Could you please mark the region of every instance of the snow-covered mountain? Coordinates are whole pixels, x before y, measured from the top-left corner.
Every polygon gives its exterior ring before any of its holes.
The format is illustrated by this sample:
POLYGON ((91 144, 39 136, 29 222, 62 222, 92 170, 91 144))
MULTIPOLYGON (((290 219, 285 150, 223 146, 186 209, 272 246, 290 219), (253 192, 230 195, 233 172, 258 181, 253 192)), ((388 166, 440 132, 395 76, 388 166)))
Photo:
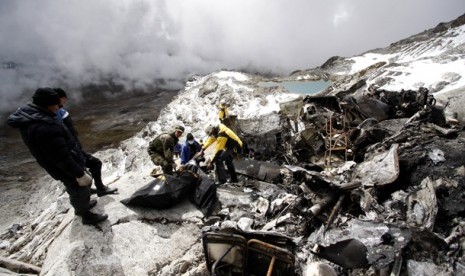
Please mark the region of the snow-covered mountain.
MULTIPOLYGON (((99 198, 97 210, 109 214, 109 220, 98 229, 91 226, 84 226, 69 208, 67 197, 61 190, 61 184, 47 176, 36 180, 43 183, 42 198, 31 198, 31 219, 1 235, 1 252, 4 256, 42 266, 42 275, 204 275, 205 269, 200 239, 201 229, 204 223, 202 214, 194 205, 186 201, 168 210, 152 210, 127 207, 119 202, 153 179, 150 175, 153 167, 146 150, 149 142, 160 132, 170 131, 174 125, 182 125, 198 139, 206 138, 203 129, 206 124, 216 121, 217 113, 216 107, 221 99, 226 99, 231 106, 230 112, 249 125, 245 134, 259 135, 278 127, 280 104, 291 101, 302 96, 290 93, 281 87, 264 88, 257 84, 263 77, 236 72, 220 71, 204 76, 198 76, 191 79, 175 99, 163 109, 158 118, 135 136, 122 142, 119 147, 95 153, 104 163, 103 172, 104 182, 119 188, 119 194, 99 198), (32 212, 37 201, 51 202, 50 207, 40 212, 32 212), (48 195, 59 194, 58 200, 48 195)), ((462 106, 465 92, 465 20, 463 16, 458 19, 393 44, 386 48, 370 51, 358 56, 348 58, 334 57, 320 67, 303 71, 298 71, 283 79, 294 79, 299 80, 325 78, 333 80, 334 84, 321 94, 334 94, 348 90, 362 79, 367 83, 357 88, 353 93, 365 93, 372 84, 389 91, 416 90, 420 87, 426 87, 451 110, 458 113, 462 123, 465 116, 462 106)), ((247 189, 240 188, 236 191, 234 204, 251 213, 254 203, 247 189)))
MULTIPOLYGON (((366 80, 366 87, 361 88, 366 90, 369 86, 374 85, 380 89, 393 91, 408 90, 417 90, 421 87, 425 87, 437 97, 443 101, 453 105, 455 101, 448 101, 462 92, 465 86, 465 78, 462 74, 465 70, 465 14, 448 23, 441 23, 436 27, 392 44, 385 48, 368 51, 360 55, 347 58, 341 57, 333 57, 320 67, 308 70, 297 71, 290 76, 299 79, 311 79, 328 78, 335 81, 335 85, 326 91, 327 93, 344 91, 361 79, 366 80)), ((462 118, 465 114, 459 110, 462 118)))

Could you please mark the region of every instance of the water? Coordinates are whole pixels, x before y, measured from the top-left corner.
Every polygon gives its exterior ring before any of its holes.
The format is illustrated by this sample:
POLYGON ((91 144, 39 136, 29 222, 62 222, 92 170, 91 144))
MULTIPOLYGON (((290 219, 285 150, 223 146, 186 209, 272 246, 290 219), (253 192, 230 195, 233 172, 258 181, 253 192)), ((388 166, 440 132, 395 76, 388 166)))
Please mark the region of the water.
POLYGON ((273 82, 272 81, 266 82, 259 82, 258 85, 262 87, 270 87, 279 86, 283 87, 290 92, 300 94, 306 95, 315 94, 325 89, 333 83, 330 81, 319 80, 321 81, 295 81, 273 82))

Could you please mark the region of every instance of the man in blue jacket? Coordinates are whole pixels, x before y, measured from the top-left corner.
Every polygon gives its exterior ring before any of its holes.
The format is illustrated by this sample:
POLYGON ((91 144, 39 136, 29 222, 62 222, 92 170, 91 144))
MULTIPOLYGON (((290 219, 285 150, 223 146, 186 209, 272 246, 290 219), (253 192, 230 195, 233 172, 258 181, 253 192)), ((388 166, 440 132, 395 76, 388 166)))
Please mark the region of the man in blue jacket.
POLYGON ((201 151, 201 147, 199 143, 196 141, 191 133, 187 133, 186 140, 181 149, 181 165, 184 165, 194 157, 196 153, 201 151))
POLYGON ((56 120, 56 113, 59 109, 60 99, 57 93, 51 88, 40 88, 35 91, 32 102, 20 108, 8 117, 7 123, 12 127, 19 129, 24 142, 41 167, 43 167, 54 179, 62 181, 65 186, 76 215, 81 216, 83 224, 97 224, 104 221, 109 217, 105 214, 99 214, 89 211, 97 203, 96 201, 90 202, 90 189, 89 187, 92 183, 92 178, 85 170, 85 159, 82 151, 77 142, 67 128, 65 127, 56 120))

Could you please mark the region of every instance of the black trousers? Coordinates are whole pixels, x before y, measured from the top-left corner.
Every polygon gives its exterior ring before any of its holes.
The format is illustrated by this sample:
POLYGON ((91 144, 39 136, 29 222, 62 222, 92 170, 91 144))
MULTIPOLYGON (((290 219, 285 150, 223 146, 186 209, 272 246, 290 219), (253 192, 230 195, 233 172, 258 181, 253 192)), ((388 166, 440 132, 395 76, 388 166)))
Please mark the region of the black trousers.
POLYGON ((94 183, 97 189, 103 189, 105 188, 103 184, 101 174, 102 162, 97 158, 90 154, 86 153, 85 154, 85 166, 88 168, 91 175, 94 180, 94 183))
POLYGON ((226 182, 226 181, 228 177, 228 172, 232 181, 237 181, 237 176, 233 162, 233 160, 236 154, 232 149, 227 149, 223 151, 218 153, 219 155, 216 160, 215 162, 216 174, 219 182, 226 182), (226 164, 227 171, 226 172, 225 165, 226 164))
POLYGON ((66 190, 69 196, 70 202, 72 206, 75 210, 75 214, 79 215, 83 215, 84 214, 89 210, 90 192, 90 186, 83 187, 78 185, 77 181, 65 181, 63 182, 66 188, 66 190))

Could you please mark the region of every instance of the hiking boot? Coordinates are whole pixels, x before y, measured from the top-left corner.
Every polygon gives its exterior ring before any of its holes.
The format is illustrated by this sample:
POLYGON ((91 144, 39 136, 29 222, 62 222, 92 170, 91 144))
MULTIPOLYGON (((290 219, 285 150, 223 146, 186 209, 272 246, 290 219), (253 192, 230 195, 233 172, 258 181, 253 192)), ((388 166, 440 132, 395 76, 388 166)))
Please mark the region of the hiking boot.
POLYGON ((86 225, 95 225, 108 219, 108 215, 104 214, 99 214, 88 211, 83 215, 82 216, 82 223, 86 225))
POLYGON ((103 186, 103 188, 97 188, 96 191, 98 197, 101 197, 110 194, 114 194, 119 190, 116 188, 110 188, 106 186, 103 186))
POLYGON ((150 175, 155 178, 160 177, 158 176, 163 175, 163 170, 162 172, 161 168, 157 167, 153 169, 150 175))
POLYGON ((97 205, 97 200, 95 199, 90 199, 88 207, 89 206, 88 210, 89 209, 91 209, 97 205))
POLYGON ((219 180, 214 184, 219 185, 223 184, 227 182, 227 180, 219 180))
MULTIPOLYGON (((90 199, 88 206, 88 210, 89 210, 96 206, 97 202, 97 200, 95 199, 90 199)), ((75 215, 81 215, 80 212, 79 212, 75 210, 75 215)))

